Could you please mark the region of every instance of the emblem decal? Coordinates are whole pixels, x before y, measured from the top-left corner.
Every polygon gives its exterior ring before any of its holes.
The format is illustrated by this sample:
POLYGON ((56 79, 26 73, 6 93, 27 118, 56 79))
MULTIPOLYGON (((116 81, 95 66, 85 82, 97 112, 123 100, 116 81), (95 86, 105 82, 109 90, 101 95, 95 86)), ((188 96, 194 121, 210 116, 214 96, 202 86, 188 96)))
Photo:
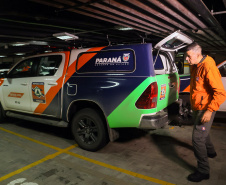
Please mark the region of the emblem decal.
POLYGON ((126 62, 128 61, 130 57, 130 53, 124 53, 123 56, 123 61, 126 62))
POLYGON ((9 93, 8 97, 21 98, 23 98, 21 97, 25 94, 24 93, 10 92, 10 95, 9 93))
POLYGON ((161 89, 160 100, 161 100, 165 99, 166 89, 166 84, 162 84, 164 85, 161 85, 161 89))
POLYGON ((95 65, 96 66, 112 65, 129 65, 129 62, 128 62, 130 58, 130 53, 123 53, 123 56, 113 57, 96 58, 95 65))
POLYGON ((32 85, 32 93, 33 101, 36 102, 41 103, 45 103, 45 98, 44 87, 44 83, 42 82, 33 82, 32 85))

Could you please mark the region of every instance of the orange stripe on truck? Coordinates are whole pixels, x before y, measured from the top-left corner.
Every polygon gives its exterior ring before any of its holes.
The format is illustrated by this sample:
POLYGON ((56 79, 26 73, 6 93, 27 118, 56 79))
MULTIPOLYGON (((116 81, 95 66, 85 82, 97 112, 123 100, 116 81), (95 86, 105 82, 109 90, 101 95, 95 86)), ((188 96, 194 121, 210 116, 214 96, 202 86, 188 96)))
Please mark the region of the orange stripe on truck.
MULTIPOLYGON (((64 85, 66 83, 71 76, 75 73, 76 65, 76 59, 73 63, 68 67, 68 61, 69 63, 70 52, 68 51, 69 52, 64 52, 66 57, 65 59, 65 63, 63 73, 61 77, 57 80, 57 83, 58 85, 51 87, 49 91, 47 92, 46 97, 46 103, 44 104, 39 104, 35 110, 34 113, 37 114, 42 114, 52 101, 53 99, 62 87, 64 78, 65 77, 64 85), (67 70, 67 66, 68 68, 67 70), (66 73, 67 71, 67 75, 66 73), (66 78, 65 76, 66 74, 66 78)), ((87 57, 81 56, 79 59, 79 64, 77 67, 77 69, 79 69, 84 65, 93 57, 98 53, 91 53, 87 55, 85 56, 87 57)), ((95 51, 99 51, 106 47, 95 47, 97 48, 92 48, 87 51, 88 52, 95 51)))
MULTIPOLYGON (((81 55, 79 58, 79 61, 77 63, 77 70, 79 69, 84 65, 92 58, 98 53, 95 52, 93 53, 86 53, 85 55, 81 55)), ((106 47, 98 47, 96 48, 92 48, 87 51, 88 52, 95 51, 99 51, 103 49, 104 48, 106 47)))
POLYGON ((190 85, 189 85, 182 91, 185 92, 190 92, 190 85))
POLYGON ((38 114, 42 114, 44 111, 49 105, 52 101, 53 99, 62 87, 63 83, 64 76, 65 76, 69 60, 70 54, 70 53, 68 50, 67 52, 63 52, 61 53, 65 53, 65 63, 62 76, 57 80, 57 83, 58 85, 51 87, 49 91, 47 92, 46 97, 46 103, 44 104, 40 103, 35 110, 34 113, 38 114))

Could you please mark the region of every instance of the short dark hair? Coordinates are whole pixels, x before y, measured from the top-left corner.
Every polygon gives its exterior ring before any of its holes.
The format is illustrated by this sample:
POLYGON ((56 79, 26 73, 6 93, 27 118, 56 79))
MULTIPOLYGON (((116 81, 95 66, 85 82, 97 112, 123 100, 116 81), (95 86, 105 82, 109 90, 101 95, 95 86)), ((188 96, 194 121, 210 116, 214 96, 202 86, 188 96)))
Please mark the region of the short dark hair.
POLYGON ((191 50, 202 53, 202 47, 196 42, 194 42, 190 44, 186 47, 186 52, 191 50))

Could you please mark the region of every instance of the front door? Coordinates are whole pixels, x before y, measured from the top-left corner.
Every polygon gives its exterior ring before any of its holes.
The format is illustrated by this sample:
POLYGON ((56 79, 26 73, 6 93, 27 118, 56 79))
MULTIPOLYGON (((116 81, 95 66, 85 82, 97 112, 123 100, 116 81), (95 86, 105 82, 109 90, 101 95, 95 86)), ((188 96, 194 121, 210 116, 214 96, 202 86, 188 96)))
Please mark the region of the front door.
POLYGON ((31 112, 31 103, 30 90, 29 92, 30 86, 30 79, 33 75, 34 65, 34 59, 29 59, 19 63, 18 65, 14 67, 12 71, 9 72, 8 76, 9 77, 4 80, 4 82, 2 86, 3 100, 6 107, 11 110, 20 111, 31 112))

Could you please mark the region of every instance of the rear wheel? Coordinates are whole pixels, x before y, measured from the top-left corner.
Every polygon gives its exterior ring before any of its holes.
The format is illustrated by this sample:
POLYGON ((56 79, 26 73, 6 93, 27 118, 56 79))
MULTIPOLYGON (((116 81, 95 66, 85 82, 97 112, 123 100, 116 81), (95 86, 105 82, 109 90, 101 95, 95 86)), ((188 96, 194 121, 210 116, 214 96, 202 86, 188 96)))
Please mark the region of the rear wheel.
POLYGON ((90 151, 96 151, 100 149, 106 145, 108 141, 107 136, 107 131, 105 128, 104 122, 99 113, 96 111, 90 108, 86 108, 81 110, 77 113, 76 114, 72 120, 72 126, 71 124, 72 132, 72 133, 78 145, 83 149, 90 151))

